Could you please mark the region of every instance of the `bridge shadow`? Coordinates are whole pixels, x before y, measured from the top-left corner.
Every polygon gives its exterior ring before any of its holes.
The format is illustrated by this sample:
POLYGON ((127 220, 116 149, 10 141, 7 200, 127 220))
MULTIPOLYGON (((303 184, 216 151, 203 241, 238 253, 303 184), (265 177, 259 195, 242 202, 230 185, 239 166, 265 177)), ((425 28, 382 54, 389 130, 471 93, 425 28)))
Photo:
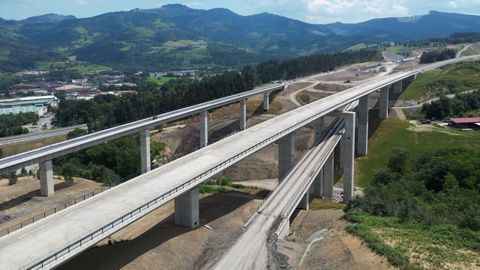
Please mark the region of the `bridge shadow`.
MULTIPOLYGON (((133 239, 99 247, 93 247, 62 265, 57 269, 119 269, 125 267, 137 259, 142 256, 156 256, 155 260, 162 260, 163 259, 171 261, 180 260, 184 257, 193 256, 187 251, 200 248, 213 234, 218 233, 222 234, 225 229, 231 230, 231 228, 225 228, 219 219, 231 213, 235 210, 240 208, 257 197, 246 194, 238 193, 221 193, 200 199, 200 227, 194 229, 178 226, 174 224, 174 214, 172 214, 139 236, 133 239), (205 224, 210 224, 213 229, 211 230, 201 226, 205 224)), ((147 264, 141 268, 151 268, 147 264)), ((257 194, 262 198, 266 194, 257 194)), ((150 264, 153 261, 147 260, 150 264)), ((132 226, 142 226, 139 224, 132 226)), ((240 233, 242 229, 239 228, 240 233)))
MULTIPOLYGON (((38 180, 39 189, 34 190, 23 194, 10 200, 0 203, 0 211, 4 211, 19 205, 35 198, 41 196, 40 189, 40 183, 38 179, 37 182, 38 180)), ((62 182, 54 185, 54 190, 57 191, 73 186, 75 183, 62 182)))

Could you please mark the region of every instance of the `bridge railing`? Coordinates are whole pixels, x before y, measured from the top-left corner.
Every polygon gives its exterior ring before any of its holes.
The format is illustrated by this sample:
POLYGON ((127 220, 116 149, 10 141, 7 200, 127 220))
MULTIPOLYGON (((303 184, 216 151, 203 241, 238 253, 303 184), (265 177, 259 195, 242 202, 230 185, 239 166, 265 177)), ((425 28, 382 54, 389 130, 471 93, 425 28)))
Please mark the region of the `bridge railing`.
POLYGON ((37 214, 27 219, 25 219, 13 225, 11 225, 4 229, 0 230, 0 237, 7 235, 14 231, 18 230, 26 226, 58 212, 76 204, 87 199, 99 194, 111 188, 112 187, 103 187, 99 189, 91 192, 90 192, 78 197, 73 200, 66 202, 61 205, 46 210, 40 214, 37 214))
POLYGON ((103 239, 108 235, 110 235, 159 207, 168 201, 172 200, 177 196, 195 187, 204 181, 244 158, 298 129, 308 124, 325 113, 321 112, 319 114, 307 118, 290 127, 243 151, 238 154, 195 177, 163 194, 155 199, 118 218, 110 223, 105 225, 94 232, 87 235, 81 239, 69 245, 63 249, 30 267, 29 269, 42 269, 46 267, 54 266, 72 256, 78 252, 80 252, 103 239), (62 258, 67 255, 71 255, 64 258, 62 258))

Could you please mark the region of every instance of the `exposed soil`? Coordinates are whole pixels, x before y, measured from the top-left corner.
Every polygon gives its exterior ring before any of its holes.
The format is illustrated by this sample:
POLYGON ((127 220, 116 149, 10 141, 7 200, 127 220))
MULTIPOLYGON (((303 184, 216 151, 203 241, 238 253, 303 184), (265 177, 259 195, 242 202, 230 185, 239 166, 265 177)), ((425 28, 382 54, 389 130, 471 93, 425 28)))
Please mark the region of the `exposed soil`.
POLYGON ((78 199, 84 195, 90 196, 92 192, 100 190, 103 184, 80 178, 74 178, 73 183, 68 183, 58 179, 54 179, 55 187, 55 195, 48 198, 40 197, 40 181, 32 177, 20 177, 16 184, 8 186, 8 180, 4 179, 0 180, 0 230, 7 228, 27 219, 40 214, 55 207, 63 208, 67 202, 67 205, 73 204, 74 199, 78 199))
POLYGON ((376 254, 363 244, 361 240, 349 234, 344 230, 349 223, 343 219, 343 210, 337 209, 324 209, 313 211, 300 211, 291 225, 291 235, 284 240, 278 243, 280 252, 288 256, 289 260, 289 266, 295 269, 359 269, 372 270, 395 269, 388 263, 387 259, 376 254))
POLYGON ((116 233, 109 239, 102 241, 98 246, 87 251, 58 268, 61 269, 198 269, 212 264, 218 260, 222 253, 226 251, 242 233, 244 224, 254 213, 261 202, 248 195, 235 193, 224 193, 202 198, 200 202, 200 219, 201 226, 195 229, 190 229, 174 225, 173 206, 173 201, 158 209, 126 228, 116 233), (108 246, 108 241, 117 243, 108 246), (208 225, 210 229, 202 225, 208 225))

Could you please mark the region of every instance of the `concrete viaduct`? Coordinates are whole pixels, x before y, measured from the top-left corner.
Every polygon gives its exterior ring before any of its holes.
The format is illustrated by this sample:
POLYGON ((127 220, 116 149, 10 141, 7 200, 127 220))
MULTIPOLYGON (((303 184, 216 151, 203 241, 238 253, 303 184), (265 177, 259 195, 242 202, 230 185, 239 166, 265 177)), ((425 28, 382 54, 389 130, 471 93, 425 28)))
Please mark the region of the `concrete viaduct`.
MULTIPOLYGON (((388 118, 388 98, 390 91, 401 91, 401 81, 414 77, 421 72, 457 62, 478 59, 477 55, 435 63, 380 78, 314 102, 247 129, 245 123, 245 99, 251 95, 264 94, 264 109, 268 109, 268 93, 285 88, 282 84, 269 85, 258 89, 168 113, 149 119, 142 120, 61 143, 0 160, 0 172, 5 172, 36 163, 40 163, 44 195, 53 193, 51 182, 52 172, 51 160, 56 157, 128 134, 140 132, 143 157, 142 168, 144 174, 80 203, 0 238, 0 260, 4 269, 50 269, 64 262, 171 200, 175 200, 175 220, 177 224, 192 227, 199 226, 198 197, 198 185, 213 176, 271 143, 279 142, 279 178, 281 183, 272 195, 282 192, 285 203, 267 200, 263 209, 279 208, 282 219, 277 234, 282 237, 288 230, 288 217, 299 204, 307 207, 309 193, 327 198, 331 197, 333 186, 333 148, 339 143, 341 148, 340 163, 344 170, 344 200, 347 202, 354 198, 354 151, 361 155, 367 154, 368 138, 368 95, 380 90, 379 110, 381 119, 388 118), (193 114, 200 114, 201 126, 201 149, 158 168, 150 171, 149 150, 149 135, 147 130, 165 122, 183 118, 193 114), (241 102, 241 126, 244 130, 208 146, 207 120, 207 110, 233 102, 241 102), (295 167, 294 161, 295 145, 295 131, 310 123, 315 123, 317 143, 295 167), (331 127, 326 127, 323 120, 326 115, 340 116, 331 127), (297 178, 303 181, 288 181, 297 178)), ((237 264, 232 262, 229 267, 234 269, 237 264)), ((276 215, 265 215, 271 219, 276 215)))

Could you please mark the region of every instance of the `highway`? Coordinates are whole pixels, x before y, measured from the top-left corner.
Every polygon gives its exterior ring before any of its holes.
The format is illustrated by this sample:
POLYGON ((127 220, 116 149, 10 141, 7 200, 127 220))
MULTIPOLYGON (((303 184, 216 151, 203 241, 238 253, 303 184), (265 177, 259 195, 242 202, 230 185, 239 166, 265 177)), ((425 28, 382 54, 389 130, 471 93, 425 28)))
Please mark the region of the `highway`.
MULTIPOLYGON (((242 131, 113 188, 78 204, 14 232, 0 239, 0 260, 4 269, 46 269, 51 268, 65 261, 171 200, 253 153, 325 115, 356 101, 361 97, 378 90, 423 71, 433 69, 448 64, 478 58, 476 56, 444 61, 384 77, 352 88, 309 104, 242 131)), ((157 119, 155 123, 138 121, 107 135, 117 137, 129 133, 157 125, 165 120, 157 119)), ((2 160, 2 169, 11 168, 24 161, 2 160)), ((32 158, 28 154, 23 155, 24 160, 50 159, 54 154, 40 155, 32 158)), ((180 118, 186 113, 181 110, 166 114, 165 118, 180 118)), ((69 145, 66 149, 49 149, 55 153, 73 151, 69 145)), ((204 104, 204 108, 189 109, 191 113, 203 110, 208 106, 204 104)), ((92 141, 105 140, 102 138, 92 138, 92 141)), ((77 147, 86 147, 81 144, 77 147)))
POLYGON ((87 125, 83 124, 85 125, 80 125, 50 130, 39 132, 31 133, 23 135, 13 136, 0 138, 0 147, 13 144, 28 142, 52 137, 57 136, 65 135, 77 128, 83 129, 87 130, 87 125))
POLYGON ((279 90, 283 90, 283 84, 281 83, 267 85, 256 89, 195 105, 170 112, 159 115, 154 118, 152 117, 104 130, 66 141, 54 144, 16 155, 5 158, 0 160, 0 173, 4 173, 18 169, 41 162, 45 161, 90 147, 101 143, 144 130, 157 127, 162 124, 174 121, 180 119, 205 111, 236 102, 257 95, 279 90))

